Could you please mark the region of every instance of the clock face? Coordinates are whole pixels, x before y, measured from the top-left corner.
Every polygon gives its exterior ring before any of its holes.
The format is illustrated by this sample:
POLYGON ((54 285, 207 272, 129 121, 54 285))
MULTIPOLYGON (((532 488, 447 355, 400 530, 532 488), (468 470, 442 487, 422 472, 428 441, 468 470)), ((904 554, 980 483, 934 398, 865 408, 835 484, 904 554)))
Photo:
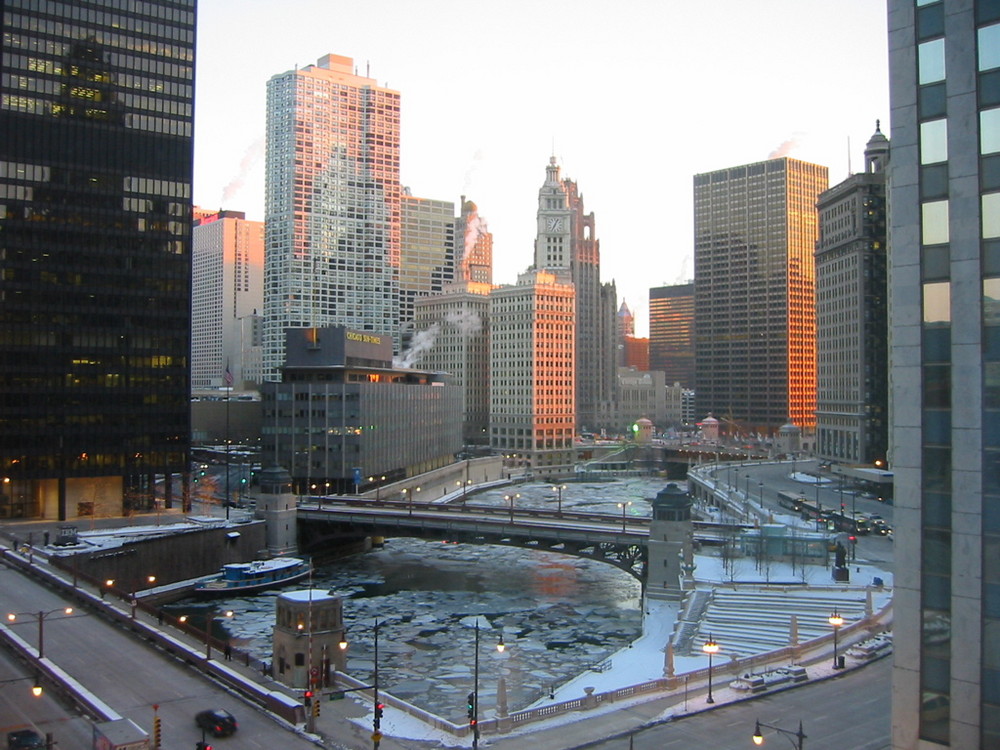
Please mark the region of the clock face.
POLYGON ((563 224, 563 218, 549 218, 547 221, 547 227, 549 231, 561 231, 563 224))

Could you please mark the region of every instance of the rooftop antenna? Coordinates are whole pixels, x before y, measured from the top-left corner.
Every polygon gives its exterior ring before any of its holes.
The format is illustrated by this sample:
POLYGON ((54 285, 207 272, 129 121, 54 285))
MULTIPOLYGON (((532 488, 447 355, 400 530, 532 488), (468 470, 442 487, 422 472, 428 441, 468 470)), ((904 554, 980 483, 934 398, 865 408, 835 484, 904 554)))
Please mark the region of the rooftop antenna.
POLYGON ((370 77, 370 61, 366 61, 366 77, 370 77))
POLYGON ((852 173, 851 158, 851 152, 850 137, 848 134, 847 139, 847 153, 848 177, 850 177, 852 173))

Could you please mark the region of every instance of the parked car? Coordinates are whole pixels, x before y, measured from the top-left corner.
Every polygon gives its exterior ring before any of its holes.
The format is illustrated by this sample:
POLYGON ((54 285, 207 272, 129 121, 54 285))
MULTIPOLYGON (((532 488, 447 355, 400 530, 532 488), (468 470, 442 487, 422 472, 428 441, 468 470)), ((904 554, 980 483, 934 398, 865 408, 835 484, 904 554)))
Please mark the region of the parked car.
POLYGON ((237 722, 234 716, 226 710, 220 709, 204 710, 195 716, 195 722, 200 729, 211 734, 215 737, 222 737, 234 734, 237 730, 238 726, 237 722))
POLYGON ((23 729, 7 733, 7 746, 8 750, 32 750, 45 748, 45 740, 36 732, 29 729, 23 729))

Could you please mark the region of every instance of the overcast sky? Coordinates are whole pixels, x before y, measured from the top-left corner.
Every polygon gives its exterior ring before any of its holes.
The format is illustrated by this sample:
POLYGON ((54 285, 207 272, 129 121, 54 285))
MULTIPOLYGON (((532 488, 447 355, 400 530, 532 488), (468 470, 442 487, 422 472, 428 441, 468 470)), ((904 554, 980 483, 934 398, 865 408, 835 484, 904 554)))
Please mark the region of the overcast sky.
POLYGON ((879 118, 888 136, 888 101, 885 3, 873 0, 407 0, 199 0, 194 202, 203 207, 246 211, 248 218, 263 220, 263 145, 266 81, 274 74, 313 63, 326 52, 352 57, 360 72, 401 93, 401 179, 417 196, 458 202, 462 195, 476 202, 494 235, 494 282, 509 283, 532 262, 537 196, 550 155, 556 155, 566 177, 576 180, 601 242, 603 281, 616 280, 619 296, 637 313, 637 334, 645 336, 649 288, 692 278, 692 175, 784 155, 829 166, 832 185, 849 174, 863 169, 863 149, 879 118))

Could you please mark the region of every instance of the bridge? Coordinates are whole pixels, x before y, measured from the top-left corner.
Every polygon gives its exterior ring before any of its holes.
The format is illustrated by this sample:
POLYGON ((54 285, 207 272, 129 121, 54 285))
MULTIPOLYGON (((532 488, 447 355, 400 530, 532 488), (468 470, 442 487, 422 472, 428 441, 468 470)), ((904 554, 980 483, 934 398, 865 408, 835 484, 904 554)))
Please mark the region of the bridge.
MULTIPOLYGON (((646 576, 650 519, 532 508, 513 508, 465 503, 431 503, 391 500, 377 501, 352 497, 323 497, 304 500, 298 507, 301 552, 320 556, 332 546, 366 536, 375 538, 401 536, 469 543, 511 545, 597 559, 617 566, 643 582, 646 576)), ((749 527, 736 524, 721 524, 695 521, 694 536, 696 542, 717 544, 749 527)))

